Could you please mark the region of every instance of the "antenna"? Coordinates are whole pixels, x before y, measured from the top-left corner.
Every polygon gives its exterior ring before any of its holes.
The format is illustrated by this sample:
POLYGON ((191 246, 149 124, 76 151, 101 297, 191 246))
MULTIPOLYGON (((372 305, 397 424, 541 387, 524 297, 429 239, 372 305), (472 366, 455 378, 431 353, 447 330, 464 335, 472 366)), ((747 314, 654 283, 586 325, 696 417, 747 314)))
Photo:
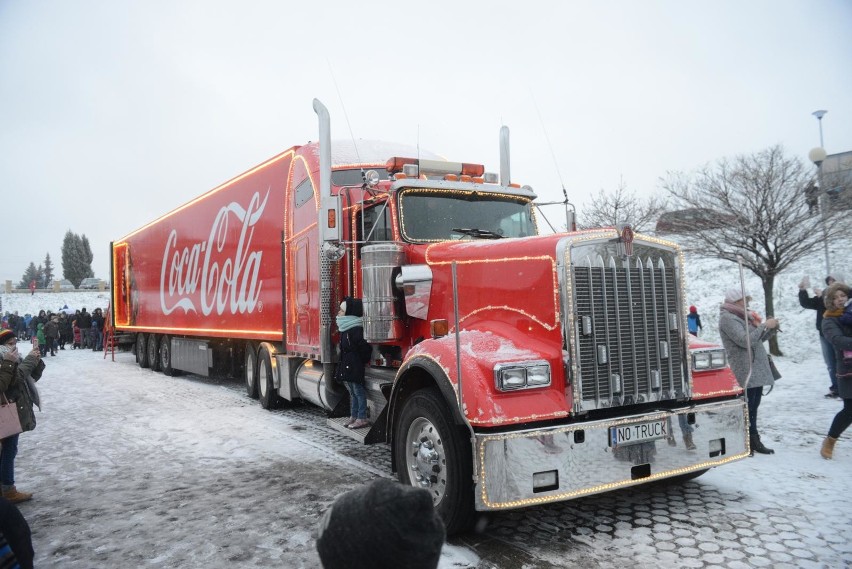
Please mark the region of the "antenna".
MULTIPOLYGON (((360 155, 359 155, 357 143, 352 130, 351 125, 341 93, 330 60, 327 59, 327 63, 329 67, 330 72, 344 115, 345 120, 351 137, 358 162, 361 163, 360 155)), ((362 169, 362 176, 363 174, 363 167, 362 169)))
POLYGON ((564 199, 563 204, 565 205, 566 223, 566 231, 576 231, 576 207, 569 201, 567 192, 551 142, 544 122, 542 117, 533 92, 530 88, 530 93, 533 103, 535 109, 545 137, 546 142, 550 151, 561 187, 564 199), (571 209, 569 212, 569 205, 571 209))
POLYGON ((556 158, 545 124, 543 120, 538 106, 533 93, 530 91, 533 104, 544 134, 546 142, 550 151, 559 180, 566 202, 568 202, 567 193, 556 158))

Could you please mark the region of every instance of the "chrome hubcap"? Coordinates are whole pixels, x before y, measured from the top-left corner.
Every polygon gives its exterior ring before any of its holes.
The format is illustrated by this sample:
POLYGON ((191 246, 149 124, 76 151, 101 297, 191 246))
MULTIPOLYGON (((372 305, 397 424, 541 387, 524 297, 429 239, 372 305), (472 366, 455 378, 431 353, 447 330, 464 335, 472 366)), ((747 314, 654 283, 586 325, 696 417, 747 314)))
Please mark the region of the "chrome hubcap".
POLYGON ((441 436, 439 432, 430 421, 421 417, 414 421, 409 428, 406 440, 409 451, 407 455, 407 464, 412 485, 424 488, 430 491, 436 504, 440 501, 446 492, 446 459, 441 436))

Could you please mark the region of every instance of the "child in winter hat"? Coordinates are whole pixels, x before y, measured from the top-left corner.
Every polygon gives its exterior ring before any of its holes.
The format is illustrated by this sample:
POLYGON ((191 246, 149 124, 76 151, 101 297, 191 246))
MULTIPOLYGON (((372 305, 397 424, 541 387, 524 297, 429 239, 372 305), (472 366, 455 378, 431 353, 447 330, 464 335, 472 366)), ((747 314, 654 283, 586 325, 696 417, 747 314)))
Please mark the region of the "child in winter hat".
POLYGON ((340 495, 321 519, 316 546, 324 569, 436 569, 445 538, 445 528, 433 505, 431 496, 428 491, 382 478, 364 486, 340 495))

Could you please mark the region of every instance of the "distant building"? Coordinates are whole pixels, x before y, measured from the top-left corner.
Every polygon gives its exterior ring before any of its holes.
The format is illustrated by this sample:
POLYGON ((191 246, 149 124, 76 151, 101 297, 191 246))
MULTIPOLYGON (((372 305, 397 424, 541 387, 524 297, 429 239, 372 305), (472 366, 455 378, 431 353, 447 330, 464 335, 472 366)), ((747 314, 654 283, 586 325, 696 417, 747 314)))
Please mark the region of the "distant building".
POLYGON ((705 208, 688 208, 684 209, 666 212, 661 215, 656 224, 656 232, 661 234, 670 233, 686 233, 716 227, 720 224, 720 215, 712 210, 705 208))
POLYGON ((839 153, 828 155, 822 163, 821 168, 821 183, 824 194, 823 199, 827 199, 827 206, 832 207, 838 207, 842 209, 852 209, 852 151, 839 153))

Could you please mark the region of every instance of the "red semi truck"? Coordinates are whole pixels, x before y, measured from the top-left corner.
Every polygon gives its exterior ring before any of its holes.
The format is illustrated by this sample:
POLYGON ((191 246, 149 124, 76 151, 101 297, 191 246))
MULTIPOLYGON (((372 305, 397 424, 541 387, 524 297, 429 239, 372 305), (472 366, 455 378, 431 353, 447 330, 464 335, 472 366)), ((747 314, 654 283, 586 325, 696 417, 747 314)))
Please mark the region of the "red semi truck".
POLYGON ((470 528, 478 511, 502 510, 565 500, 667 478, 688 478, 748 455, 746 405, 720 347, 700 342, 687 335, 682 254, 676 243, 636 234, 627 227, 539 235, 534 191, 510 181, 507 129, 501 131, 501 175, 485 172, 483 165, 451 162, 408 148, 380 143, 331 143, 329 113, 315 100, 320 128, 319 142, 291 148, 112 243, 112 322, 117 332, 133 334, 138 364, 169 375, 227 373, 243 379, 248 393, 268 409, 300 400, 326 409, 329 425, 366 443, 389 443, 400 482, 429 489, 450 533, 470 528), (337 358, 334 316, 344 295, 364 299, 364 335, 374 348, 365 376, 372 427, 350 432, 343 425, 349 414, 346 390, 331 379, 337 358))

